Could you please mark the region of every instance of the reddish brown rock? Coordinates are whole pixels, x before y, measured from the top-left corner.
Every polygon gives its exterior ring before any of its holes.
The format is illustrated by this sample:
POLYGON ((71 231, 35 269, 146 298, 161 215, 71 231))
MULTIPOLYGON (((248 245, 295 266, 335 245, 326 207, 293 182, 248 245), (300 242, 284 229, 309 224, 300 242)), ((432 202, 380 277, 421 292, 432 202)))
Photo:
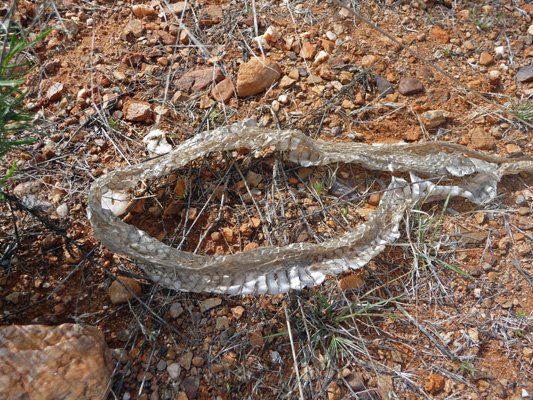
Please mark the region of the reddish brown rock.
POLYGON ((300 56, 305 59, 312 59, 315 55, 317 50, 315 45, 312 44, 308 42, 304 42, 306 43, 303 43, 302 48, 300 52, 300 56))
POLYGON ((0 399, 80 400, 78 399, 96 400, 107 399, 113 367, 112 360, 103 335, 98 329, 90 326, 84 328, 74 324, 64 324, 56 327, 51 327, 40 325, 10 326, 0 327, 0 399))
MULTIPOLYGON (((134 299, 134 295, 127 290, 122 286, 120 282, 114 281, 109 288, 108 291, 111 301, 115 305, 125 303, 129 301, 134 299)), ((119 277, 120 281, 132 292, 137 296, 141 295, 142 289, 140 285, 135 279, 126 277, 119 277)))
POLYGON ((125 115, 125 119, 129 121, 146 121, 152 118, 152 112, 150 104, 145 102, 135 100, 129 102, 124 105, 125 115))
MULTIPOLYGON (((332 69, 328 64, 324 64, 319 67, 318 72, 319 76, 324 79, 327 80, 335 80, 337 77, 337 72, 332 69)), ((283 80, 285 77, 281 79, 283 80)))
POLYGON ((360 276, 356 275, 350 275, 345 277, 340 281, 340 285, 342 289, 346 291, 349 290, 356 290, 360 288, 364 285, 364 282, 360 276))
POLYGON ((47 97, 49 101, 56 101, 60 99, 62 95, 62 94, 65 90, 63 85, 60 83, 55 83, 48 89, 47 93, 47 97))
POLYGON ((240 66, 237 78, 237 92, 240 97, 245 97, 260 93, 280 79, 281 75, 281 70, 278 64, 266 58, 262 58, 254 57, 244 64, 240 66))
POLYGON ((226 103, 233 97, 235 91, 235 87, 231 79, 226 78, 220 82, 212 89, 211 94, 213 98, 217 101, 221 102, 226 103))
POLYGON ((481 129, 477 129, 471 133, 470 140, 471 145, 476 149, 481 150, 493 150, 496 146, 496 142, 494 138, 488 133, 481 129))
POLYGON ((378 60, 378 58, 376 56, 372 55, 365 55, 361 60, 361 66, 364 68, 369 68, 373 66, 378 60))
POLYGON ((335 43, 332 41, 326 39, 322 39, 321 42, 322 47, 327 53, 332 54, 335 48, 335 43))
POLYGON ((423 92, 425 90, 423 85, 420 81, 415 78, 410 77, 406 77, 401 80, 399 84, 399 92, 403 95, 412 95, 423 92))
POLYGON ((494 60, 494 58, 489 52, 485 51, 483 51, 480 56, 479 60, 479 64, 483 66, 486 66, 492 64, 494 60))
POLYGON ((139 21, 135 19, 128 22, 123 32, 124 39, 131 42, 138 38, 142 36, 145 30, 143 24, 139 21))
POLYGON ((445 385, 445 381, 443 377, 439 375, 433 374, 432 374, 425 378, 425 384, 424 388, 428 393, 433 394, 437 394, 443 390, 445 385))
POLYGON ((450 38, 449 34, 443 29, 439 26, 435 26, 435 27, 431 29, 431 35, 437 39, 439 41, 444 44, 446 44, 449 42, 450 38))
POLYGON ((141 5, 134 5, 131 7, 134 14, 137 18, 148 17, 152 17, 155 13, 155 9, 152 7, 148 5, 144 4, 139 4, 141 5))
POLYGON ((190 71, 184 74, 176 83, 176 89, 184 91, 200 91, 205 90, 208 86, 212 84, 221 82, 224 78, 222 71, 218 68, 209 68, 205 69, 190 71))

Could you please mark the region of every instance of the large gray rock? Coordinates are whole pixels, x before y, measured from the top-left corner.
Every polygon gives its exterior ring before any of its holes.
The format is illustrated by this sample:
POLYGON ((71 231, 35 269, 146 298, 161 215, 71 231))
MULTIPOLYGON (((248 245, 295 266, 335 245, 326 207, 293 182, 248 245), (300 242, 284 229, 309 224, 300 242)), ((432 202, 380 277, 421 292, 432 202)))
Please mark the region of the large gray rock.
POLYGON ((43 400, 73 400, 106 399, 110 388, 110 380, 113 368, 109 350, 100 331, 93 327, 83 327, 73 324, 65 324, 54 327, 40 325, 8 326, 0 328, 0 400, 16 400, 20 399, 43 400))

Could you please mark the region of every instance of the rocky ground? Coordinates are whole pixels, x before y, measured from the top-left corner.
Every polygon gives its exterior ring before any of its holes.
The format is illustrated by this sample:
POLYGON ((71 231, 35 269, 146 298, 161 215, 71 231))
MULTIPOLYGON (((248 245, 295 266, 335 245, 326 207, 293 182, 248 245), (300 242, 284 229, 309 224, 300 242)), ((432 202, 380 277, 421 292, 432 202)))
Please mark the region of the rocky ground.
MULTIPOLYGON (((19 1, 15 21, 35 35, 49 28, 55 29, 27 55, 40 63, 28 82, 28 105, 36 108, 35 128, 44 136, 2 159, 2 172, 19 159, 17 171, 2 189, 13 196, 1 204, 0 245, 2 264, 0 279, 1 325, 80 323, 101 330, 112 355, 112 398, 125 399, 379 399, 532 399, 533 309, 531 246, 533 231, 531 175, 522 174, 502 179, 497 199, 480 207, 461 200, 420 205, 405 217, 403 238, 363 269, 329 279, 319 287, 281 295, 231 297, 176 292, 153 285, 131 261, 100 246, 86 217, 87 195, 92 180, 115 168, 156 156, 199 132, 254 117, 265 128, 298 128, 314 138, 336 142, 387 143, 443 140, 506 157, 533 154, 531 139, 533 80, 533 6, 521 0, 472 2, 419 0, 354 2, 347 5, 483 97, 485 101, 332 1, 200 1, 184 3, 64 0, 60 2, 19 1), (132 290, 127 294, 117 277, 132 290)), ((244 151, 201 159, 157 182, 146 182, 134 193, 139 201, 123 218, 164 242, 203 254, 227 254, 266 245, 319 240, 342 233, 364 220, 377 204, 390 176, 344 165, 334 172, 344 187, 334 186, 331 169, 301 169, 266 151, 256 160, 244 151), (310 221, 294 220, 289 228, 280 221, 278 235, 266 236, 246 194, 259 200, 277 162, 286 176, 285 190, 299 188, 302 197, 284 203, 283 218, 297 218, 301 206, 310 221), (335 190, 349 187, 368 197, 325 214, 323 210, 335 203, 335 190), (208 206, 207 186, 223 181, 229 195, 226 209, 208 206)))

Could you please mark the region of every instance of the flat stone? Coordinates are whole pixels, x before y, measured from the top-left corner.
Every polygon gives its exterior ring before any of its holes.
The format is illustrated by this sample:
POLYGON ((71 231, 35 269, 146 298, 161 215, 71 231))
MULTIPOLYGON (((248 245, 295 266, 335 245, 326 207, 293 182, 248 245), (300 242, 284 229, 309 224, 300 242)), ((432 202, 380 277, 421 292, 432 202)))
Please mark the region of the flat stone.
POLYGON ((257 94, 262 92, 276 82, 281 78, 281 70, 278 64, 266 58, 252 57, 247 63, 240 65, 237 78, 237 92, 240 97, 245 97, 257 94))
POLYGON ((231 79, 227 78, 220 82, 213 88, 211 92, 211 96, 218 102, 227 103, 233 96, 235 92, 235 87, 231 79))
POLYGON ((528 230, 533 229, 533 218, 522 216, 518 218, 518 227, 523 230, 528 230))
POLYGON ((60 83, 55 83, 48 89, 47 93, 47 97, 49 101, 56 101, 60 99, 62 95, 65 90, 64 86, 60 83))
MULTIPOLYGON (((111 301, 114 305, 125 303, 134 299, 134 295, 127 291, 116 279, 108 289, 108 293, 110 297, 111 301)), ((137 296, 141 294, 142 290, 141 286, 135 279, 127 277, 120 277, 119 280, 137 296)))
POLYGON ((204 312, 209 310, 218 306, 222 303, 222 300, 219 298, 210 298, 203 301, 202 302, 200 306, 201 312, 204 312))
POLYGON ((439 89, 431 89, 427 90, 427 93, 428 99, 434 101, 442 103, 448 101, 450 98, 450 94, 447 90, 438 88, 439 89))
POLYGON ((74 324, 65 324, 53 327, 36 325, 0 327, 0 399, 55 399, 70 400, 89 399, 94 400, 107 398, 110 386, 110 380, 113 369, 112 358, 103 335, 97 328, 89 326, 85 328, 74 324))
POLYGON ((147 121, 151 119, 152 115, 151 105, 149 103, 136 100, 127 102, 124 106, 125 112, 125 119, 129 121, 133 121, 138 122, 147 121))
POLYGON ((340 284, 341 288, 346 291, 349 290, 356 290, 360 288, 364 285, 364 281, 363 280, 360 276, 356 275, 349 275, 340 280, 340 284))
POLYGON ((197 394, 200 382, 200 377, 198 376, 190 376, 185 378, 184 378, 181 384, 182 389, 184 390, 189 400, 190 399, 191 400, 195 398, 197 394))
POLYGON ((186 72, 183 76, 176 81, 175 85, 178 90, 187 91, 202 91, 212 84, 221 82, 224 78, 222 71, 218 68, 206 68, 208 69, 195 70, 186 72))
POLYGON ((167 366, 167 372, 172 379, 177 379, 179 376, 181 369, 180 365, 177 363, 173 363, 167 366))
POLYGON ((481 150, 493 150, 496 146, 496 142, 494 138, 490 134, 479 128, 472 132, 470 136, 470 142, 472 146, 476 149, 481 150))
POLYGON ((395 93, 394 89, 393 84, 384 78, 380 76, 376 76, 376 83, 378 92, 381 96, 385 96, 389 94, 395 93))
POLYGON ((227 317, 225 316, 221 316, 216 319, 216 330, 221 331, 229 328, 229 322, 227 317))
POLYGON ((298 79, 299 78, 294 79, 290 77, 290 73, 289 76, 283 76, 280 81, 279 85, 281 89, 287 89, 291 87, 296 83, 296 79, 298 79))
POLYGON ((172 99, 172 103, 175 105, 177 105, 184 102, 189 100, 189 95, 188 95, 182 91, 176 91, 172 99))
POLYGON ((434 128, 445 123, 446 122, 446 118, 448 114, 446 111, 440 110, 432 110, 424 112, 420 116, 422 121, 425 127, 428 129, 434 128))
POLYGON ((424 92, 425 89, 423 84, 418 79, 411 77, 406 77, 401 80, 399 84, 399 92, 403 95, 407 96, 408 95, 412 95, 424 92))
POLYGON ((516 74, 516 81, 524 83, 533 81, 533 66, 529 65, 531 66, 526 66, 519 69, 516 74))

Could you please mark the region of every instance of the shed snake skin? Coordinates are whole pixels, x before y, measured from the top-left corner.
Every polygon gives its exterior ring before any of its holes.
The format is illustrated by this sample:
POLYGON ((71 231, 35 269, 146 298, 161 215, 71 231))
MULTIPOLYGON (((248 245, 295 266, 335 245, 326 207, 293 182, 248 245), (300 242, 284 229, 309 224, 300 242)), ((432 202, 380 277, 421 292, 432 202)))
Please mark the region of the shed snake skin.
POLYGON ((507 159, 475 151, 460 145, 443 142, 429 142, 418 144, 387 144, 373 145, 354 143, 335 143, 311 139, 298 130, 272 130, 256 127, 254 120, 246 120, 232 125, 201 133, 186 141, 164 156, 142 163, 117 169, 97 179, 90 188, 88 203, 88 214, 95 234, 109 250, 131 257, 146 273, 149 278, 167 288, 183 291, 229 294, 275 294, 320 284, 327 276, 362 267, 400 236, 399 227, 403 214, 420 200, 437 200, 459 195, 477 204, 495 197, 497 184, 503 175, 533 170, 533 159, 526 157, 507 159), (227 255, 197 255, 168 246, 135 227, 122 222, 113 212, 110 204, 115 202, 126 204, 131 199, 129 193, 140 181, 162 177, 194 160, 215 152, 244 148, 257 151, 267 147, 286 153, 289 160, 306 167, 342 163, 356 163, 369 170, 409 172, 410 181, 393 177, 378 206, 365 223, 360 224, 349 232, 321 243, 296 243, 280 247, 261 247, 245 252, 227 255), (431 179, 420 180, 417 176, 441 178, 436 185, 431 179), (454 178, 447 181, 441 177, 454 178))

